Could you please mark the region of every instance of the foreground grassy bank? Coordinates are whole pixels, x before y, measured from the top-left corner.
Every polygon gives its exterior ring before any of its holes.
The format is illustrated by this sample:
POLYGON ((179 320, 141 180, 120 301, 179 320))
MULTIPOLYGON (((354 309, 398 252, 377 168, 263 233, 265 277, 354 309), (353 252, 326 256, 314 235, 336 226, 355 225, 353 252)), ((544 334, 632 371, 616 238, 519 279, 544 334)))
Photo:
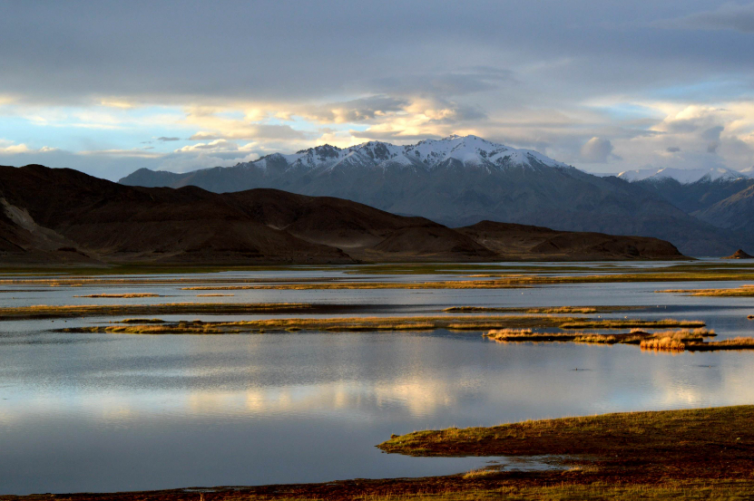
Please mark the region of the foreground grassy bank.
POLYGON ((628 413, 522 422, 491 427, 422 431, 394 437, 378 446, 386 452, 423 456, 486 456, 497 455, 530 456, 551 455, 566 468, 535 472, 511 471, 480 471, 448 476, 411 479, 353 480, 315 484, 277 485, 250 487, 222 487, 200 491, 185 489, 130 493, 42 495, 21 497, 0 495, 2 501, 18 500, 35 501, 46 499, 89 501, 108 499, 118 501, 229 500, 308 500, 419 501, 459 501, 505 499, 512 500, 671 500, 725 500, 752 499, 754 482, 754 406, 672 411, 628 413))

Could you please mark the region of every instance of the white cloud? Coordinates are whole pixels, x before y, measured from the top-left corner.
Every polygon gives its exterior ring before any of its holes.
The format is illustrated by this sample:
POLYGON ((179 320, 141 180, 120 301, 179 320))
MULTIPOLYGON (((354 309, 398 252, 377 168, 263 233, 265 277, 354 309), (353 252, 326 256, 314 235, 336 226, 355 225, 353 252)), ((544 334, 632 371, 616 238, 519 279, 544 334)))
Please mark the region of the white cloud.
POLYGON ((26 144, 24 143, 17 144, 10 140, 0 139, 0 155, 13 155, 35 153, 47 153, 55 151, 57 149, 46 146, 37 149, 31 148, 26 144))
POLYGON ((185 146, 179 149, 175 150, 175 153, 183 153, 196 152, 213 151, 217 152, 221 151, 225 152, 230 151, 238 151, 239 147, 235 142, 224 139, 217 139, 207 143, 199 143, 185 146))
POLYGON ((165 155, 163 154, 141 149, 104 149, 102 150, 90 150, 77 152, 79 155, 92 156, 123 157, 148 158, 159 158, 165 155))
POLYGON ((581 160, 588 163, 606 163, 613 152, 613 146, 610 140, 593 136, 581 149, 581 160))

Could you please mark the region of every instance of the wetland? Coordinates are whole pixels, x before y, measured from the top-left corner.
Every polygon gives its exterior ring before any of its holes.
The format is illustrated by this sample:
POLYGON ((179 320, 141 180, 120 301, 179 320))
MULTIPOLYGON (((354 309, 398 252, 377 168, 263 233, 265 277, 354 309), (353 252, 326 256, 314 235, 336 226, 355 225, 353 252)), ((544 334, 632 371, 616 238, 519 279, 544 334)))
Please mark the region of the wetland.
MULTIPOLYGON (((75 274, 34 270, 0 276, 0 484, 5 494, 148 491, 202 486, 287 484, 286 489, 267 487, 205 492, 206 499, 250 499, 280 497, 352 499, 363 496, 415 499, 434 492, 442 499, 477 499, 507 490, 527 500, 560 488, 581 496, 608 492, 630 499, 632 486, 615 480, 616 467, 638 483, 676 494, 716 483, 733 493, 752 488, 741 472, 749 466, 751 436, 733 433, 749 416, 754 398, 754 352, 746 351, 754 334, 754 305, 748 295, 694 295, 695 290, 738 290, 754 279, 754 267, 745 264, 704 260, 688 263, 619 263, 300 266, 170 274, 168 270, 121 274, 75 274), (690 462, 686 473, 659 479, 657 472, 681 468, 693 449, 713 458, 724 448, 737 466, 711 478, 690 462), (689 446, 660 459, 641 477, 629 467, 670 430, 671 438, 689 446), (600 429, 618 439, 619 459, 606 460, 577 434, 600 429), (551 436, 550 446, 523 441, 526 436, 546 437, 551 429, 568 429, 567 440, 551 436), (544 419, 609 414, 601 424, 590 421, 540 421, 544 419), (232 296, 211 294, 198 298, 196 291, 235 286, 232 296), (651 343, 682 343, 684 350, 652 348, 651 343), (655 416, 644 411, 671 411, 682 414, 655 416), (377 287, 319 287, 356 283, 377 287), (720 406, 740 406, 725 410, 693 410, 720 406), (715 430, 706 441, 699 429, 715 430), (508 332, 496 340, 489 332, 508 332), (499 438, 516 435, 518 442, 499 438)), ((183 490, 153 495, 182 500, 183 490)))

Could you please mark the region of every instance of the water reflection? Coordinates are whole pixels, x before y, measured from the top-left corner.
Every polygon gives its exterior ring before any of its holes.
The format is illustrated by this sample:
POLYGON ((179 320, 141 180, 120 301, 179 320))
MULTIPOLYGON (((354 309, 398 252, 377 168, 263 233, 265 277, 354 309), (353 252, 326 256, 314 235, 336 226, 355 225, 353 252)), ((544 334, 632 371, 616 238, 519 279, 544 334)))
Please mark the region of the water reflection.
MULTIPOLYGON (((139 490, 175 487, 321 481, 359 477, 387 477, 454 473, 484 466, 483 458, 448 459, 412 458, 382 454, 373 446, 395 433, 438 427, 485 425, 528 419, 646 409, 664 409, 754 403, 754 353, 738 352, 669 355, 643 352, 632 346, 591 346, 568 344, 499 344, 483 339, 479 333, 375 333, 214 336, 127 336, 50 333, 49 328, 103 321, 93 320, 3 322, 0 343, 0 481, 3 493, 139 490)), ((663 306, 641 316, 703 319, 723 337, 752 334, 754 323, 745 318, 751 298, 697 298, 653 293, 667 284, 596 284, 495 291, 433 291, 432 295, 405 291, 277 291, 238 293, 232 301, 331 301, 403 305, 406 312, 425 312, 452 305, 525 306, 628 304, 663 306)), ((65 289, 38 293, 40 303, 65 302, 65 289)))

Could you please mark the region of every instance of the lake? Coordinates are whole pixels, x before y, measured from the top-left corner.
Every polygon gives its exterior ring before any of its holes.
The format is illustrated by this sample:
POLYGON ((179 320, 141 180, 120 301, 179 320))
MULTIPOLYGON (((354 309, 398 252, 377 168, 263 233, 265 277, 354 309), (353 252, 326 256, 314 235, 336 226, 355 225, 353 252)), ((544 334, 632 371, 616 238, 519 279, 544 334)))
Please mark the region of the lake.
MULTIPOLYGON (((670 409, 754 403, 754 352, 683 353, 675 355, 643 352, 634 346, 603 346, 568 344, 497 343, 484 339, 481 332, 401 332, 249 334, 219 336, 78 334, 56 332, 60 327, 99 324, 113 317, 0 322, 0 494, 124 491, 203 486, 317 482, 341 479, 442 475, 483 467, 490 458, 415 458, 384 454, 374 447, 392 435, 422 429, 495 424, 519 420, 625 411, 670 409)), ((306 302, 368 305, 389 315, 435 313, 448 306, 558 306, 635 305, 652 306, 646 311, 601 316, 607 317, 702 319, 723 338, 752 334, 754 323, 745 317, 754 312, 752 298, 692 297, 654 292, 662 289, 734 287, 745 282, 612 283, 549 285, 525 289, 459 290, 239 290, 226 297, 201 297, 179 285, 158 282, 171 276, 154 275, 137 285, 62 287, 28 284, 0 284, 0 306, 84 304, 139 304, 192 301, 259 302, 306 302), (165 298, 112 299, 74 298, 98 292, 156 292, 165 298)), ((215 279, 278 279, 417 280, 405 275, 347 275, 348 267, 191 275, 192 284, 215 279)), ((190 315, 188 319, 261 318, 265 315, 190 315)), ((584 264, 584 272, 605 271, 610 265, 584 264)), ((458 274, 422 276, 420 280, 457 279, 458 274)), ((503 459, 493 457, 510 468, 532 467, 503 459)), ((510 273, 516 264, 487 265, 510 273)))

